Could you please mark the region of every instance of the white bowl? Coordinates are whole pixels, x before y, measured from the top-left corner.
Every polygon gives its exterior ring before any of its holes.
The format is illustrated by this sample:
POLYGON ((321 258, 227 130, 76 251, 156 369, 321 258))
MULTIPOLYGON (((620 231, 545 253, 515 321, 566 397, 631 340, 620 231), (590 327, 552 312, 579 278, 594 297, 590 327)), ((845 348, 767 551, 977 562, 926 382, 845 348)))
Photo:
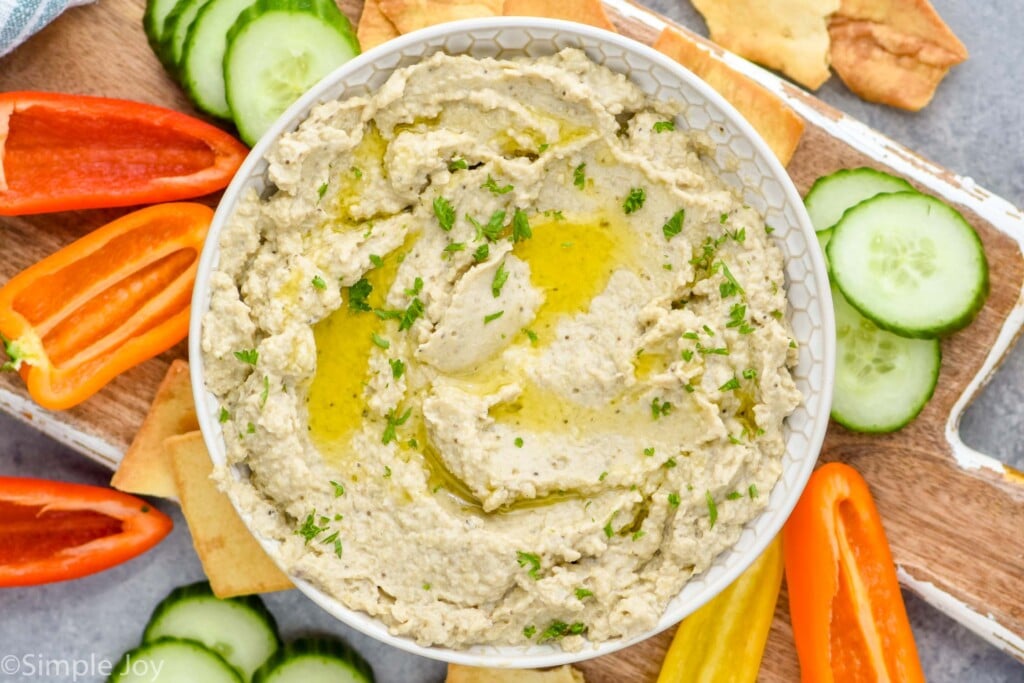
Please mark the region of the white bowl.
MULTIPOLYGON (((463 650, 421 646, 409 638, 392 636, 381 621, 351 609, 303 580, 295 579, 296 586, 321 607, 346 624, 378 640, 419 655, 466 665, 527 668, 559 665, 610 653, 645 639, 673 625, 707 602, 737 578, 781 530, 814 468, 826 429, 831 403, 835 351, 833 310, 824 261, 798 192, 768 146, 738 112, 710 87, 671 59, 631 39, 589 26, 554 20, 509 17, 469 20, 431 27, 387 42, 338 68, 291 106, 257 143, 225 193, 214 218, 200 262, 193 298, 189 342, 192 384, 202 432, 214 464, 225 463, 225 448, 218 420, 219 403, 205 388, 200 327, 210 300, 209 277, 218 260, 220 232, 246 188, 265 189, 266 153, 277 137, 296 128, 314 106, 322 102, 366 93, 379 87, 395 69, 408 66, 437 51, 481 57, 542 56, 570 46, 582 48, 593 60, 628 76, 645 91, 661 99, 678 99, 686 105, 677 121, 682 127, 706 131, 718 146, 714 162, 721 177, 741 191, 745 202, 764 214, 784 255, 792 324, 800 351, 794 378, 805 400, 786 421, 786 446, 781 477, 772 490, 766 510, 747 524, 738 542, 702 573, 688 582, 651 631, 629 638, 602 642, 578 652, 565 652, 555 646, 478 646, 463 650)), ((275 558, 275 542, 257 537, 270 556, 275 558)))

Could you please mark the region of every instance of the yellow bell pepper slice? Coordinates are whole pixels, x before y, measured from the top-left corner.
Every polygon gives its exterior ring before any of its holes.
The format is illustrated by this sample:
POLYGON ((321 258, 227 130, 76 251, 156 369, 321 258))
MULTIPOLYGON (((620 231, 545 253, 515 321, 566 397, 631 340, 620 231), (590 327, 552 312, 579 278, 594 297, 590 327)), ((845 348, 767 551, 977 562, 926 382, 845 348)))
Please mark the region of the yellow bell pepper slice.
POLYGON ((761 556, 733 583, 717 596, 684 620, 678 628, 666 655, 657 683, 755 683, 773 618, 782 578, 784 565, 781 535, 775 538, 761 556))

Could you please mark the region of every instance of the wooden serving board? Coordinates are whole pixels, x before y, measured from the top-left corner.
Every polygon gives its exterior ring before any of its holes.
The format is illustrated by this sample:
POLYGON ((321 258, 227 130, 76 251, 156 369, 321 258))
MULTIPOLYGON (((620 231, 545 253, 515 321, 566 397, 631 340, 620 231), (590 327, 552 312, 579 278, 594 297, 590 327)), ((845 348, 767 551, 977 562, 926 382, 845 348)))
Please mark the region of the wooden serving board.
MULTIPOLYGON (((847 461, 865 475, 877 500, 903 584, 1002 649, 1024 661, 1024 557, 1020 546, 1024 524, 1024 476, 965 446, 956 433, 961 414, 1019 334, 1024 317, 1021 301, 1024 278, 1024 217, 1019 210, 948 171, 930 163, 767 72, 694 36, 726 64, 748 75, 787 101, 807 122, 807 131, 788 170, 802 193, 816 177, 839 168, 866 165, 888 170, 958 207, 981 235, 994 277, 988 302, 970 330, 943 341, 944 364, 935 396, 915 422, 894 435, 871 437, 831 425, 821 459, 847 461)), ((0 91, 35 89, 130 98, 196 113, 149 49, 141 27, 144 0, 107 0, 69 11, 21 48, 0 61, 0 91)), ((29 400, 17 376, 0 375, 0 407, 109 466, 115 466, 137 430, 170 360, 186 356, 184 343, 120 377, 83 406, 60 414, 42 411, 29 400)), ((0 283, 65 244, 126 212, 127 208, 0 219, 0 283)), ((654 682, 672 630, 632 647, 579 665, 592 683, 654 682)), ((785 595, 780 600, 759 680, 789 682, 799 678, 785 595)), ((604 0, 620 32, 649 45, 669 21, 627 0, 604 0)), ((355 22, 362 7, 358 0, 339 0, 339 4, 355 22)), ((213 205, 217 196, 203 199, 213 205)))

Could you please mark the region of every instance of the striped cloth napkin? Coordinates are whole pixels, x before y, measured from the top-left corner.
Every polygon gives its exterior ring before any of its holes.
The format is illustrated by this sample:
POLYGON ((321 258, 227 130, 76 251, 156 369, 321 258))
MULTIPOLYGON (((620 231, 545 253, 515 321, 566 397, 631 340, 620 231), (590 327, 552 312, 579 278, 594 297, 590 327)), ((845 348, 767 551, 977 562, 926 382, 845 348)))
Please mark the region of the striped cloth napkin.
POLYGON ((68 7, 86 4, 94 0, 0 0, 0 58, 5 55, 53 20, 68 7))

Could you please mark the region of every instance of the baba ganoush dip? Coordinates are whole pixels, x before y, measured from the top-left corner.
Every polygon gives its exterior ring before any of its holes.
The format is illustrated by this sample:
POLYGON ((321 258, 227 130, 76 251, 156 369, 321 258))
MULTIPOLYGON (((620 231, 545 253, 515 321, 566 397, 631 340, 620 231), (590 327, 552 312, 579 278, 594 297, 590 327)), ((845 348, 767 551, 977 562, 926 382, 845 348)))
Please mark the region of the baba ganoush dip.
POLYGON ((322 104, 268 152, 270 192, 245 194, 223 230, 201 337, 206 384, 218 399, 228 465, 245 465, 240 482, 222 468, 218 480, 249 517, 256 533, 279 543, 277 559, 293 575, 424 645, 558 643, 568 650, 649 630, 687 581, 738 540, 743 525, 764 510, 784 453, 783 421, 802 400, 790 375, 797 353, 787 321, 782 258, 763 219, 711 170, 709 137, 674 124, 680 104, 651 99, 629 80, 570 48, 543 59, 507 61, 438 54, 394 73, 375 94, 322 104))

